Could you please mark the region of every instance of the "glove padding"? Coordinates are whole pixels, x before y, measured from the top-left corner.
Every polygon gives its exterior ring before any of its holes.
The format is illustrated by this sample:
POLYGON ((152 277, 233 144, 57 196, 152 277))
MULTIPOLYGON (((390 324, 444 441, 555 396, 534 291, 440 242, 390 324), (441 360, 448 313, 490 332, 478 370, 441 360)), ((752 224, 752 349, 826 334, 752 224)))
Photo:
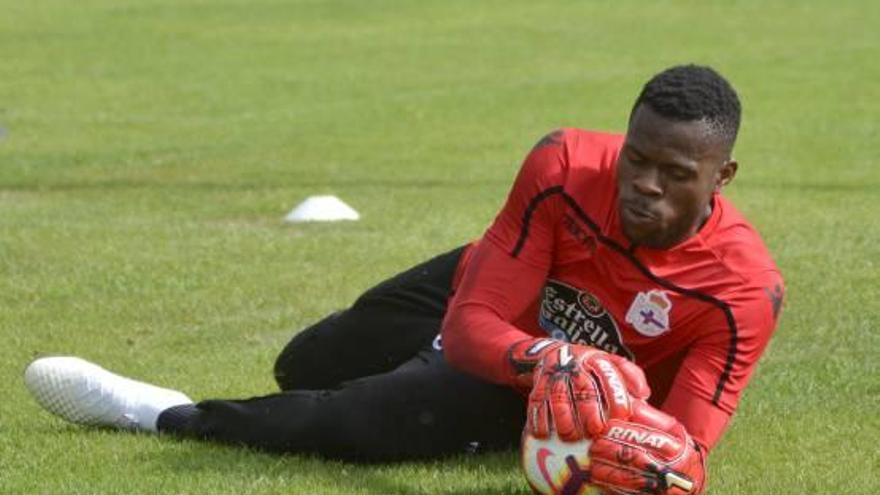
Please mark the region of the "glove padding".
POLYGON ((513 378, 515 387, 526 396, 531 390, 534 383, 533 374, 535 369, 544 357, 546 355, 567 344, 559 340, 548 338, 534 338, 517 342, 509 348, 507 353, 509 362, 513 371, 513 378))
POLYGON ((654 408, 640 399, 633 402, 631 417, 627 420, 613 419, 608 422, 607 430, 593 440, 590 449, 590 484, 599 488, 606 494, 630 495, 641 494, 676 495, 695 495, 701 493, 705 484, 705 469, 703 452, 690 436, 682 424, 673 417, 654 408))
POLYGON ((528 403, 528 427, 536 438, 546 438, 550 435, 551 423, 562 441, 576 441, 602 434, 611 419, 628 420, 631 414, 632 399, 646 399, 650 392, 643 373, 636 365, 619 356, 614 355, 586 346, 566 343, 549 339, 538 339, 534 341, 518 343, 512 348, 511 357, 530 356, 533 363, 532 378, 533 384, 528 403))

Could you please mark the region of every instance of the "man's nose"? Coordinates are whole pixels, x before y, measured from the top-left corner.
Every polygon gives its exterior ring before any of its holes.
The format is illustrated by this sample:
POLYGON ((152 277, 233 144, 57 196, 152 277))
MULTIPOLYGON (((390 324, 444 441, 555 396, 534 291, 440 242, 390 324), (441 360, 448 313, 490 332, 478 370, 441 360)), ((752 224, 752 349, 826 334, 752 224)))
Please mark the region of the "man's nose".
POLYGON ((649 167, 644 170, 639 171, 635 176, 633 180, 633 185, 636 191, 641 194, 647 196, 660 196, 663 194, 663 190, 657 170, 653 167, 649 167))

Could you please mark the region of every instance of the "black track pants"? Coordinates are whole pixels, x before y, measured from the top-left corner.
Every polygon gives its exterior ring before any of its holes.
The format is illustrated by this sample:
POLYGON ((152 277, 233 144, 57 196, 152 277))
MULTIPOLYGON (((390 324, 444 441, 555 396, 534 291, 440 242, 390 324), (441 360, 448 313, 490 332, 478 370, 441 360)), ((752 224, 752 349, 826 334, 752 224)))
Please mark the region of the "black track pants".
POLYGON ((180 406, 161 413, 158 427, 163 432, 249 446, 275 452, 312 453, 333 458, 363 461, 383 461, 430 458, 469 451, 506 449, 517 445, 524 422, 524 400, 510 388, 489 384, 451 368, 444 360, 437 337, 444 314, 452 280, 462 249, 458 248, 398 275, 365 292, 350 309, 331 315, 296 335, 277 359, 274 373, 283 392, 245 400, 208 400, 193 406, 180 406))

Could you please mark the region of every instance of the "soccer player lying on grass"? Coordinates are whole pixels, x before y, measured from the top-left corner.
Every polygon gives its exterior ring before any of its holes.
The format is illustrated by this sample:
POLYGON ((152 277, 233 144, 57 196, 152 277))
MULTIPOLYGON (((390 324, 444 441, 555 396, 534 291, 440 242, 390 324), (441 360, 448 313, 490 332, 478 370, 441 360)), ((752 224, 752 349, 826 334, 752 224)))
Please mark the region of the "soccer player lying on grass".
POLYGON ((626 135, 571 129, 557 130, 541 140, 527 156, 506 203, 482 238, 399 274, 364 293, 351 308, 331 315, 297 334, 277 358, 274 372, 282 392, 246 400, 208 400, 195 404, 182 393, 123 378, 77 358, 39 358, 25 370, 26 384, 41 405, 70 421, 240 444, 276 452, 307 453, 358 461, 421 459, 457 453, 516 447, 525 425, 539 438, 555 431, 563 440, 591 439, 590 482, 610 493, 698 493, 704 488, 704 456, 718 441, 775 326, 783 291, 782 278, 755 230, 719 192, 733 179, 738 166, 731 156, 740 120, 740 105, 734 89, 719 74, 704 66, 676 66, 653 77, 633 105, 626 135))

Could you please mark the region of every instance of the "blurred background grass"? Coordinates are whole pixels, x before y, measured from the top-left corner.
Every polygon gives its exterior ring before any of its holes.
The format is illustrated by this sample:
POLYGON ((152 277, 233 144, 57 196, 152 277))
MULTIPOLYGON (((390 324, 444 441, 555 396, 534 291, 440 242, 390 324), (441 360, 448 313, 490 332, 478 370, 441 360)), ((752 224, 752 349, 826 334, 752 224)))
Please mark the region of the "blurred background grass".
POLYGON ((741 171, 728 193, 761 231, 787 278, 788 296, 781 326, 729 432, 711 457, 712 494, 830 493, 864 494, 876 492, 880 434, 878 370, 880 148, 880 69, 880 10, 873 2, 702 2, 336 1, 0 1, 0 337, 0 493, 527 493, 512 454, 400 466, 362 467, 70 427, 41 411, 22 388, 21 370, 37 354, 75 354, 136 377, 183 389, 195 398, 250 396, 275 390, 269 371, 275 355, 294 332, 331 310, 346 306, 362 289, 418 261, 479 235, 500 206, 522 156, 541 135, 560 125, 623 131, 632 101, 647 78, 671 64, 693 61, 714 66, 737 86, 746 112, 737 150, 741 171), (300 199, 319 193, 337 194, 363 213, 356 224, 289 226, 280 220, 300 199))

